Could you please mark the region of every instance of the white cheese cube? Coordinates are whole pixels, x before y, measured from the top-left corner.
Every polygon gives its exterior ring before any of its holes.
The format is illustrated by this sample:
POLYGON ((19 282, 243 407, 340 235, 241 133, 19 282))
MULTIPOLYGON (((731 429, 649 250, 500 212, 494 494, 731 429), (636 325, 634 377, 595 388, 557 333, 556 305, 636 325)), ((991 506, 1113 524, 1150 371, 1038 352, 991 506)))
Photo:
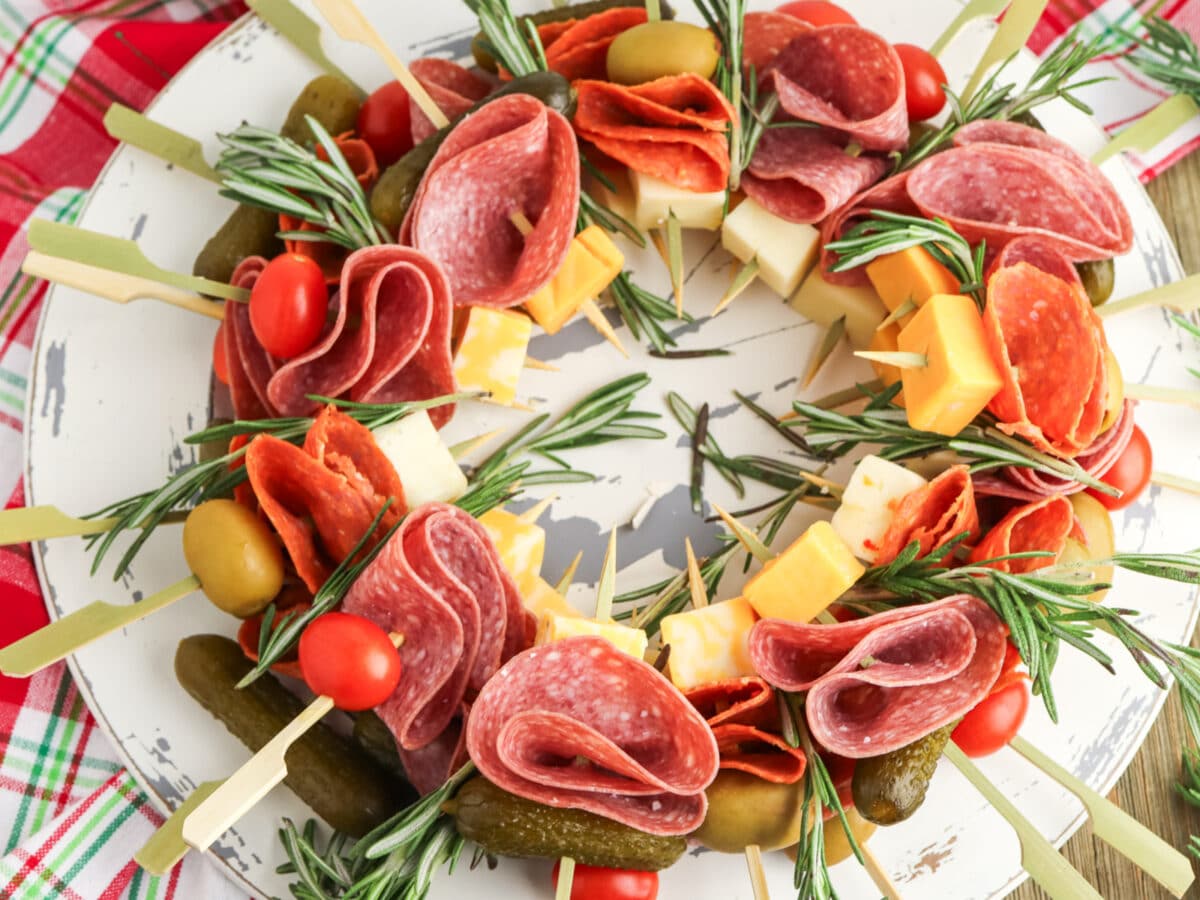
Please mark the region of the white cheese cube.
POLYGON ((611 622, 601 623, 591 619, 556 614, 551 612, 544 614, 540 622, 536 643, 540 645, 569 637, 583 635, 592 635, 602 637, 608 640, 619 650, 641 660, 649 643, 645 631, 611 622))
POLYGON ((750 198, 746 198, 731 212, 722 225, 722 243, 726 250, 744 262, 757 259, 759 267, 758 275, 767 285, 785 298, 790 297, 815 263, 820 247, 820 234, 813 226, 789 222, 769 212, 750 198))
POLYGON ((834 285, 826 281, 819 270, 814 269, 789 301, 791 307, 814 323, 827 327, 840 317, 845 316, 847 337, 852 347, 858 351, 870 348, 876 329, 887 315, 887 309, 871 287, 834 285))
POLYGON ((746 598, 738 597, 701 608, 665 617, 661 625, 662 641, 671 647, 668 666, 671 681, 682 691, 702 685, 754 674, 748 647, 749 634, 758 618, 746 598))
POLYGON ((869 563, 875 562, 882 540, 892 521, 896 506, 906 495, 928 483, 921 476, 899 465, 869 454, 860 461, 844 490, 841 504, 831 519, 831 526, 857 557, 869 563))
POLYGON ((702 229, 712 231, 720 227, 724 212, 726 195, 724 191, 700 193, 682 189, 655 177, 630 170, 630 177, 636 204, 634 220, 639 229, 645 230, 663 226, 672 211, 683 228, 702 229))
POLYGON ((434 427, 427 413, 422 409, 400 420, 377 428, 372 433, 376 443, 397 471, 404 489, 406 501, 410 509, 432 501, 450 502, 463 495, 467 489, 467 479, 434 427))

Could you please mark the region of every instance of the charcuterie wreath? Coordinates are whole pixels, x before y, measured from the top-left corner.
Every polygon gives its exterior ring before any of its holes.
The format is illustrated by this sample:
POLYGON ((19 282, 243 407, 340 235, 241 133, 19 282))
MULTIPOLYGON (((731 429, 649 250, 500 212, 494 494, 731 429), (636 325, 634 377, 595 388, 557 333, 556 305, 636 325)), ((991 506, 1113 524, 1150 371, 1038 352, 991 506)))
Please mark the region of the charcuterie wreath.
MULTIPOLYGON (((1076 97, 1105 42, 1070 34, 1022 78, 1015 56, 1041 6, 1014 2, 975 73, 955 93, 930 49, 890 42, 829 2, 801 2, 751 13, 737 0, 697 0, 679 20, 665 4, 602 0, 517 18, 504 0, 465 0, 478 21, 471 67, 433 57, 401 63, 348 0, 316 4, 338 35, 377 50, 398 78, 365 94, 302 35, 316 25, 275 0, 258 10, 327 70, 302 88, 279 132, 248 123, 220 136, 221 154, 210 166, 194 140, 116 105, 105 120, 113 135, 211 181, 238 205, 184 275, 152 267, 130 242, 44 220, 32 225, 25 271, 117 300, 153 296, 220 321, 211 355, 221 418, 186 439, 200 455, 160 484, 78 520, 47 506, 4 513, 5 540, 87 537, 97 573, 125 575, 150 534, 178 525, 190 575, 131 606, 90 606, 0 652, 2 670, 25 675, 198 590, 240 625, 182 640, 174 657, 178 683, 255 754, 224 781, 201 785, 137 858, 154 873, 211 844, 282 780, 330 827, 280 823, 296 898, 423 898, 458 867, 514 857, 547 859, 541 896, 654 899, 660 872, 697 853, 745 854, 753 896, 765 899, 764 854, 788 854, 798 898, 836 897, 830 869, 861 866, 887 898, 902 894, 870 846, 877 829, 905 829, 945 756, 1017 831, 1025 870, 1055 899, 1099 896, 971 761, 1010 745, 1083 800, 1101 836, 1179 897, 1193 880, 1190 862, 1018 734, 1031 700, 1056 720, 1055 665, 1064 648, 1091 659, 1098 688, 1122 648, 1157 686, 1178 685, 1193 729, 1200 729, 1200 659, 1140 628, 1139 613, 1104 599, 1115 571, 1200 583, 1200 555, 1116 548, 1109 512, 1130 505, 1152 480, 1187 490, 1187 480, 1155 471, 1135 402, 1170 400, 1171 392, 1126 382, 1105 331, 1117 312, 1179 301, 1161 290, 1112 302, 1115 263, 1135 245, 1130 214, 1104 171, 1040 125, 1040 106, 1076 97), (619 361, 629 348, 685 371, 738 348, 694 346, 699 320, 756 305, 825 332, 808 359, 787 359, 800 399, 781 409, 734 383, 722 401, 755 416, 757 453, 723 451, 719 407, 635 373, 604 379, 560 413, 537 413, 518 399, 524 369, 555 370, 527 352, 561 330, 619 361), (568 593, 576 570, 542 571, 557 532, 536 523, 556 497, 540 486, 597 480, 573 463, 588 448, 626 442, 626 462, 675 419, 691 464, 683 488, 708 548, 659 527, 652 540, 687 568, 662 583, 617 585, 617 537, 653 515, 655 492, 611 536, 593 591, 568 593), (442 431, 461 408, 483 404, 525 416, 520 427, 451 444, 442 431), (821 399, 809 387, 831 356, 854 353, 864 377, 821 399), (657 247, 665 297, 639 284, 626 254, 657 247), (700 256, 721 277, 716 304, 696 309, 700 256), (712 496, 746 499, 727 512, 712 496)), ((1190 748, 1182 780, 1200 797, 1190 748)))

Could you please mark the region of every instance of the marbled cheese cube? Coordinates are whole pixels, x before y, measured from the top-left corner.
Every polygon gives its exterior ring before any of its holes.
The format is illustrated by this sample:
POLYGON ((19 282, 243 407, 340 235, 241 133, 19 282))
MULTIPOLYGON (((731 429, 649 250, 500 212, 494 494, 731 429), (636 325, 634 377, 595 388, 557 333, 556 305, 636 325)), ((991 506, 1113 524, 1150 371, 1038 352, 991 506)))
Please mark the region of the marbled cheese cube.
POLYGON ((523 597, 528 597, 535 587, 539 577, 545 549, 545 531, 534 522, 524 522, 519 515, 495 507, 479 518, 480 524, 484 527, 496 548, 502 562, 514 579, 523 597))
POLYGON ((685 190, 656 177, 630 170, 629 178, 632 185, 635 199, 635 213, 633 221, 639 229, 646 230, 663 226, 673 211, 681 227, 713 231, 720 227, 724 214, 726 195, 725 191, 701 193, 685 190))
POLYGON ((710 683, 754 674, 748 648, 749 635, 758 617, 748 601, 742 597, 732 599, 665 617, 661 625, 662 641, 671 647, 668 668, 672 682, 683 690, 710 683))
POLYGON ((876 293, 870 287, 831 284, 823 278, 819 269, 814 268, 789 301, 791 307, 811 321, 824 326, 829 326, 837 319, 844 316, 846 321, 846 332, 850 345, 856 350, 863 350, 869 347, 874 337, 876 329, 886 316, 887 310, 876 293))
POLYGON ((608 640, 619 650, 641 660, 646 652, 648 641, 645 631, 611 622, 601 623, 591 619, 546 613, 540 621, 536 644, 541 645, 565 638, 582 635, 592 635, 602 637, 608 640))
POLYGON ((518 312, 482 307, 472 307, 469 312, 466 326, 454 360, 454 375, 460 390, 484 390, 490 392, 489 401, 502 405, 511 405, 515 400, 517 386, 524 364, 532 331, 532 322, 528 317, 518 312))

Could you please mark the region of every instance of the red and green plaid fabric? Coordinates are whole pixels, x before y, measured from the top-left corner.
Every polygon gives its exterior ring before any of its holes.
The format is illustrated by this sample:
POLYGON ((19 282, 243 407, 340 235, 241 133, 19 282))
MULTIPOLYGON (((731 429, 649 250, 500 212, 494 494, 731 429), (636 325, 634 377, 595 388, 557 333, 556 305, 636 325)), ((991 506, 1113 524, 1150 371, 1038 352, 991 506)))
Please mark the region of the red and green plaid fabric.
MULTIPOLYGON (((71 222, 113 146, 100 121, 114 100, 140 110, 188 59, 242 11, 239 0, 0 0, 0 297, 0 498, 10 507, 22 505, 22 434, 33 339, 45 285, 20 274, 27 222, 35 216, 71 222)), ((149 878, 130 859, 161 821, 96 726, 62 663, 28 680, 0 680, 0 899, 30 900, 60 897, 72 900, 243 899, 206 860, 192 854, 166 878, 149 878)), ((28 547, 0 547, 0 647, 48 622, 28 547)), ((1119 56, 1096 63, 1097 72, 1118 78, 1088 97, 1103 125, 1114 134, 1166 96, 1123 63, 1119 56)), ((1053 0, 1030 45, 1042 53, 1081 19, 1091 34, 1132 14, 1127 0, 1053 0)), ((1195 122, 1135 163, 1147 180, 1200 143, 1200 122, 1195 122)), ((1159 0, 1156 11, 1200 35, 1200 0, 1159 0)))

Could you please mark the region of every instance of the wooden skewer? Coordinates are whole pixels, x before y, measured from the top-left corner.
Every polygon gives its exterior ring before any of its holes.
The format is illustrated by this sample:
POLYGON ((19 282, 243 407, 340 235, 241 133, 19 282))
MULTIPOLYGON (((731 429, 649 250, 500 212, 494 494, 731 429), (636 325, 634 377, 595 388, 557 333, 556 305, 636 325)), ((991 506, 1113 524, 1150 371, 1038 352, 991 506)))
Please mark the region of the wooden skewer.
POLYGON ((1186 95, 1179 94, 1165 100, 1122 131, 1091 159, 1098 166, 1111 157, 1127 150, 1145 151, 1157 145, 1200 113, 1194 100, 1186 95))
MULTIPOLYGON (((319 696, 248 761, 218 787, 185 818, 182 825, 182 836, 185 843, 196 850, 205 851, 223 833, 231 827, 275 786, 285 778, 288 772, 285 755, 290 746, 334 708, 334 702, 329 696, 319 696)), ((403 635, 394 632, 389 636, 397 648, 403 643, 403 635)))
POLYGON ((531 524, 537 521, 541 514, 553 504, 558 498, 558 494, 551 494, 540 501, 532 507, 519 515, 518 520, 524 524, 531 524))
POLYGON ((1155 471, 1151 474, 1150 482, 1165 487, 1189 493, 1200 495, 1200 482, 1172 474, 1155 471))
POLYGON ((648 21, 655 22, 661 20, 661 12, 659 0, 645 0, 645 4, 648 21))
POLYGON ((287 0, 246 0, 249 8, 278 31, 285 38, 317 65, 328 73, 341 78, 351 84, 357 83, 328 57, 321 46, 319 25, 287 0))
POLYGON ((183 821, 221 785, 222 781, 208 781, 199 785, 183 803, 171 815, 134 856, 134 860, 151 875, 160 876, 166 875, 186 854, 189 849, 182 836, 183 821))
POLYGON ((707 592, 690 539, 685 537, 685 549, 687 560, 687 575, 693 608, 700 609, 708 606, 708 599, 707 592))
POLYGON ((762 861, 761 847, 757 845, 748 845, 744 851, 752 887, 754 900, 771 900, 762 861))
POLYGON ((756 278, 759 270, 759 264, 756 256, 735 272, 732 278, 730 286, 711 313, 712 318, 717 316, 750 286, 756 278))
POLYGON ((560 370, 558 366, 536 359, 532 357, 526 356, 524 363, 524 367, 529 369, 552 372, 559 372, 560 370))
POLYGON ((439 129, 449 126, 449 120, 432 99, 424 87, 392 51, 354 3, 350 0, 314 0, 317 9, 342 39, 362 44, 376 52, 429 120, 439 129))
POLYGON ((107 133, 116 140, 137 148, 219 185, 222 179, 204 159, 202 146, 197 140, 160 124, 120 103, 113 103, 106 112, 103 121, 107 133))
POLYGON ((932 44, 929 52, 935 57, 940 56, 946 47, 968 22, 985 16, 994 17, 1000 14, 1008 4, 1008 0, 971 0, 938 38, 932 44))
POLYGON ((1175 282, 1118 300, 1108 302, 1096 308, 1096 314, 1105 319, 1114 315, 1148 306, 1168 307, 1180 312, 1191 312, 1200 309, 1200 273, 1183 278, 1175 282))
POLYGON ((846 333, 846 317, 843 315, 834 320, 827 329, 819 345, 815 348, 806 371, 802 379, 802 388, 807 389, 830 357, 846 333))
POLYGON ((1130 382, 1126 382, 1124 388, 1126 397, 1133 399, 1179 405, 1200 409, 1200 392, 1186 389, 1163 387, 1130 382))
POLYGON ((899 890, 866 841, 859 841, 859 848, 862 852, 864 867, 871 878, 886 900, 902 900, 899 890))
POLYGON ((928 357, 924 354, 901 351, 855 351, 854 356, 867 360, 906 369, 924 368, 928 366, 928 357))
POLYGON ((561 857, 559 863, 559 872, 555 895, 555 900, 570 900, 572 892, 575 866, 575 860, 570 857, 561 857))
POLYGON ((583 552, 579 551, 565 570, 555 586, 555 590, 559 593, 565 596, 570 587, 583 556, 583 552))
POLYGON ((27 677, 77 651, 103 636, 141 620, 199 589, 201 585, 197 577, 190 575, 177 583, 135 603, 119 605, 96 601, 40 629, 0 650, 0 672, 10 677, 27 677))
MULTIPOLYGON (((120 520, 116 517, 93 519, 84 519, 69 516, 51 504, 0 511, 0 546, 72 536, 87 536, 109 532, 120 520)), ((187 513, 180 511, 167 514, 159 523, 177 524, 185 521, 187 513)))
POLYGON ((615 527, 611 532, 597 588, 597 596, 595 612, 595 620, 602 623, 610 621, 613 601, 615 593, 616 559, 617 536, 615 527))
POLYGON ((481 448, 503 433, 504 429, 495 429, 495 430, 476 436, 455 444, 449 447, 450 454, 457 460, 468 456, 481 448))
POLYGON ((965 87, 959 95, 963 104, 968 103, 985 78, 989 70, 995 65, 1003 62, 1023 48, 1048 4, 1048 0, 1013 0, 988 46, 981 57, 965 87))

